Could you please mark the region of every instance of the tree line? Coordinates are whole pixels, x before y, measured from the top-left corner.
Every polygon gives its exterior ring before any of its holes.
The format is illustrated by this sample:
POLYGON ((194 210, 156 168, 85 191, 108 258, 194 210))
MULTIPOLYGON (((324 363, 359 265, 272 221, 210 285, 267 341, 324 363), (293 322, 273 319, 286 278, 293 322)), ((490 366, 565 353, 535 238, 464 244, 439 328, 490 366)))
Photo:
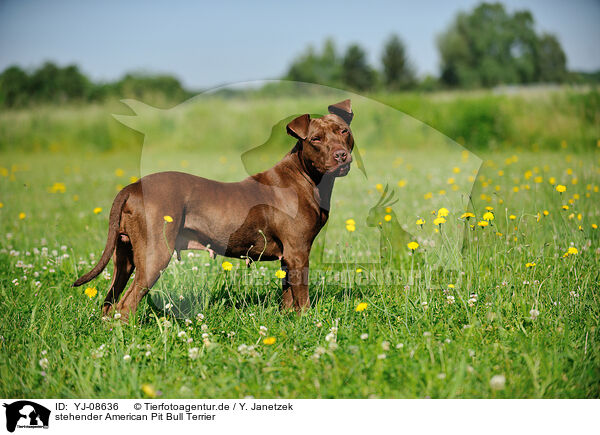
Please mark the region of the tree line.
POLYGON ((381 89, 392 90, 406 89, 465 88, 491 87, 503 84, 559 83, 584 77, 568 74, 566 66, 566 56, 558 40, 554 35, 535 33, 533 15, 528 11, 518 11, 510 15, 501 3, 482 3, 470 12, 460 12, 446 30, 439 34, 436 41, 441 61, 441 72, 439 77, 426 76, 418 80, 410 62, 405 45, 398 35, 393 35, 385 42, 380 59, 380 68, 376 69, 368 63, 366 51, 357 44, 350 45, 343 55, 339 55, 332 40, 327 40, 320 52, 310 47, 292 63, 286 75, 286 79, 319 83, 337 87, 365 91, 381 89))
MULTIPOLYGON (((406 46, 399 36, 391 35, 384 44, 378 69, 369 64, 366 51, 358 44, 352 44, 341 54, 332 39, 327 39, 319 51, 310 46, 292 62, 283 78, 288 80, 321 84, 355 91, 400 90, 432 90, 442 88, 472 88, 491 87, 503 84, 558 83, 599 83, 600 73, 580 73, 568 72, 566 66, 567 59, 559 41, 554 35, 536 33, 532 13, 525 10, 508 13, 501 3, 482 3, 469 12, 461 12, 436 39, 441 62, 440 76, 418 77, 408 55, 406 46)), ((60 68, 49 61, 31 73, 16 66, 10 67, 0 74, 0 107, 20 107, 37 103, 76 101, 100 101, 112 96, 143 99, 153 101, 181 101, 192 95, 176 78, 166 75, 127 74, 118 81, 107 83, 94 83, 74 65, 60 68)))
POLYGON ((184 88, 178 79, 169 75, 156 75, 140 73, 128 73, 115 82, 95 83, 82 73, 76 65, 61 67, 51 62, 47 62, 31 72, 26 71, 17 66, 12 66, 4 70, 0 75, 0 106, 12 108, 44 103, 86 102, 101 101, 111 97, 118 98, 124 97, 160 101, 181 101, 193 95, 184 88))

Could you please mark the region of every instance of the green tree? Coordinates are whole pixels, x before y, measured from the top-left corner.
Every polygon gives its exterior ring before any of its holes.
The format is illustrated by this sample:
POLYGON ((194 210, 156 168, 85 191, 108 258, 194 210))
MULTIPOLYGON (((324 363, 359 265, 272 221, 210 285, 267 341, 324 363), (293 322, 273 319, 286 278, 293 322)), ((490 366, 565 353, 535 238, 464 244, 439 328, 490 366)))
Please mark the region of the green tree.
POLYGON ((17 66, 13 66, 6 69, 0 76, 0 106, 11 107, 24 106, 27 102, 27 96, 29 92, 29 78, 26 72, 17 66))
POLYGON ((383 66, 383 78, 386 86, 390 89, 405 89, 414 86, 416 81, 413 69, 409 62, 406 52, 405 46, 401 39, 396 35, 392 35, 385 44, 381 61, 383 66))
POLYGON ((303 82, 314 83, 336 87, 341 87, 341 61, 337 53, 334 41, 331 39, 327 39, 324 44, 321 52, 318 52, 311 46, 291 64, 285 77, 288 80, 303 82))
POLYGON ((359 91, 363 91, 371 89, 375 86, 376 76, 375 71, 368 65, 365 52, 361 47, 356 44, 352 44, 347 50, 342 62, 342 79, 345 85, 352 89, 359 91))
POLYGON ((556 38, 545 36, 540 37, 535 32, 533 15, 528 11, 518 11, 513 14, 508 14, 501 3, 482 3, 470 13, 459 13, 448 29, 438 36, 437 43, 441 58, 441 81, 448 86, 473 87, 488 87, 508 83, 527 83, 551 80, 565 79, 565 74, 549 75, 548 65, 552 65, 559 71, 566 71, 566 59, 556 38))
POLYGON ((537 73, 540 81, 549 82, 561 82, 567 79, 568 75, 566 68, 566 56, 559 42, 554 35, 547 34, 543 34, 539 40, 536 53, 536 59, 537 73))

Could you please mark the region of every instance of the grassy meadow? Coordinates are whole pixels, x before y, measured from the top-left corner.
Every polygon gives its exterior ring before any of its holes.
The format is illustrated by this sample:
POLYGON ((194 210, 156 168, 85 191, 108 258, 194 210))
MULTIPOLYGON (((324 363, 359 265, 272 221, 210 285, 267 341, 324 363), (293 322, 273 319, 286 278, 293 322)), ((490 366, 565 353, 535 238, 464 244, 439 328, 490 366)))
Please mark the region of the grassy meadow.
POLYGON ((128 398, 141 397, 188 398, 596 398, 600 397, 600 118, 600 101, 595 91, 548 90, 516 95, 461 93, 376 95, 371 99, 354 96, 355 165, 348 176, 336 182, 330 220, 311 252, 311 308, 304 316, 281 312, 277 262, 252 263, 247 269, 242 259, 210 258, 206 252, 184 251, 180 262, 173 259, 129 325, 115 319, 101 320, 101 307, 112 272, 112 264, 89 285, 73 289, 70 284, 98 260, 105 243, 110 206, 118 190, 139 177, 158 170, 175 169, 225 181, 238 180, 277 161, 294 144, 282 128, 291 115, 307 112, 319 115, 344 95, 288 97, 257 95, 234 97, 210 96, 165 112, 130 101, 130 109, 117 102, 76 107, 42 107, 0 113, 0 397, 128 398), (402 229, 392 252, 381 262, 380 250, 393 226, 402 229), (388 209, 375 207, 386 187, 400 200, 388 209), (115 112, 125 116, 118 119, 139 131, 130 130, 109 115, 115 112))

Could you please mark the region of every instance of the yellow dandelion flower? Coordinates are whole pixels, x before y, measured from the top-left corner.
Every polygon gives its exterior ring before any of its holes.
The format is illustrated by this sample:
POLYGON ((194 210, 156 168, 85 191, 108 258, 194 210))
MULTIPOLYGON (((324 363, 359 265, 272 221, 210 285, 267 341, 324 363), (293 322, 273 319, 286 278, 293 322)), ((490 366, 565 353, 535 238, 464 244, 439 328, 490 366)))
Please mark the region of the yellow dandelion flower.
POLYGON ((402 187, 406 186, 406 179, 405 181, 404 179, 397 182, 398 186, 402 188, 402 187))
POLYGON ((361 274, 363 271, 363 269, 359 268, 357 268, 356 271, 357 274, 361 274))
POLYGON ((448 216, 449 212, 446 208, 443 207, 438 210, 437 215, 440 217, 444 217, 448 216))
POLYGON ((26 218, 26 213, 22 212, 20 212, 18 216, 20 220, 22 220, 26 218))
POLYGON ((392 217, 391 215, 387 214, 384 216, 384 220, 387 222, 391 221, 392 217))
POLYGON ((346 230, 349 232, 354 232, 356 229, 355 225, 353 225, 347 224, 346 226, 346 230))
POLYGON ((494 220, 494 216, 492 212, 489 211, 483 214, 483 220, 487 221, 491 221, 494 220))
POLYGON ((534 182, 538 184, 543 182, 543 177, 539 176, 538 176, 534 178, 534 182))
POLYGON ((431 199, 433 196, 432 192, 429 192, 425 194, 424 197, 425 200, 431 199))
POLYGON ((276 342, 276 338, 274 337, 268 337, 264 339, 263 340, 263 344, 268 345, 272 345, 276 342))
POLYGON ((576 255, 578 252, 577 248, 576 248, 572 246, 568 248, 567 253, 570 255, 576 255))
POLYGON ((231 271, 233 267, 232 263, 226 261, 222 263, 222 266, 223 270, 227 271, 231 271))
POLYGON ((97 294, 98 292, 96 288, 94 287, 87 287, 83 293, 91 299, 94 298, 97 294))
POLYGON ((454 173, 457 174, 461 172, 461 169, 458 167, 454 167, 453 170, 454 173))
POLYGON ((425 220, 421 218, 419 218, 418 220, 417 218, 416 225, 422 226, 421 227, 425 224, 425 220))
POLYGON ((365 310, 368 306, 368 304, 364 302, 360 302, 355 309, 356 312, 361 312, 365 310))
POLYGON ((375 185, 375 187, 377 191, 382 192, 383 190, 383 185, 379 183, 375 185))
POLYGON ((487 221, 479 221, 477 225, 480 227, 485 227, 489 225, 489 222, 487 221))
POLYGON ((122 177, 124 174, 124 173, 123 169, 119 168, 118 167, 115 171, 115 175, 118 177, 122 177))
POLYGON ((446 222, 446 219, 443 217, 439 217, 435 219, 433 223, 435 224, 433 225, 440 225, 446 222))
POLYGON ((408 243, 407 246, 411 251, 415 251, 419 246, 419 244, 417 242, 413 241, 408 243))
POLYGON ((562 185, 557 185, 555 189, 560 193, 562 193, 566 191, 566 186, 562 185))
POLYGON ((4 206, 4 205, 1 201, 0 203, 0 208, 3 208, 4 206))
POLYGON ((286 272, 283 270, 277 270, 275 273, 276 278, 281 279, 285 278, 286 276, 286 272))
POLYGON ((548 210, 544 210, 543 213, 544 216, 548 216, 549 215, 549 211, 548 210))
POLYGON ((562 208, 564 210, 569 210, 569 206, 567 205, 563 205, 562 208))
POLYGON ((466 212, 462 214, 460 218, 463 219, 468 219, 473 218, 476 216, 471 212, 466 212))
POLYGON ((98 214, 102 212, 102 208, 101 207, 97 207, 93 209, 93 213, 96 214, 98 214))
POLYGON ((512 214, 509 216, 510 221, 511 220, 515 220, 516 218, 516 216, 512 214))
POLYGON ((168 223, 172 223, 173 222, 173 218, 171 216, 167 215, 166 215, 164 216, 163 217, 164 221, 168 223))
POLYGON ((453 289, 456 287, 452 284, 448 284, 448 286, 447 287, 451 289, 453 289))
POLYGON ((594 223, 595 224, 593 224, 590 226, 594 229, 598 229, 598 225, 594 223))
POLYGON ((582 214, 580 213, 578 213, 577 218, 580 222, 582 219, 582 214))
POLYGON ((550 177, 549 180, 549 184, 554 185, 556 184, 556 180, 555 177, 550 177))
POLYGON ((526 264, 526 268, 532 268, 536 266, 536 263, 534 262, 529 262, 527 263, 526 264))
POLYGON ((155 398, 157 395, 157 393, 154 387, 150 384, 146 384, 143 384, 141 388, 143 393, 148 397, 151 398, 155 398))
POLYGON ((448 177, 447 184, 451 185, 455 183, 455 179, 452 177, 450 177, 449 179, 448 177))
POLYGON ((131 176, 129 180, 131 182, 129 183, 134 183, 138 181, 140 179, 136 176, 131 176))

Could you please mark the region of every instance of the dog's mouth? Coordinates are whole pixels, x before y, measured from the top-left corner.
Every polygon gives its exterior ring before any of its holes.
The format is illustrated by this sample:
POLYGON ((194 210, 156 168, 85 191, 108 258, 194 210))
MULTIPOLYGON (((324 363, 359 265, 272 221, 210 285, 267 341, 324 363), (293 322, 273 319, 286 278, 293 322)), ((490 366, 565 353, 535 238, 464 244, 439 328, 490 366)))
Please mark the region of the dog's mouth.
POLYGON ((329 170, 328 173, 336 177, 341 177, 345 176, 349 173, 351 165, 351 160, 349 161, 341 164, 329 170))

